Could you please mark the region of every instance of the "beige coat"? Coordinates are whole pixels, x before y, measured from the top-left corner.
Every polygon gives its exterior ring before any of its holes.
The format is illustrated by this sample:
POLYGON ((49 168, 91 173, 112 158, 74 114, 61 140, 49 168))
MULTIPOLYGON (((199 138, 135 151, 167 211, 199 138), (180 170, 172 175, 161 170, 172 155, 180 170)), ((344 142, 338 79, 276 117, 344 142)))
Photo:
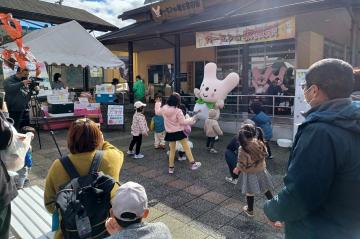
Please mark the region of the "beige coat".
POLYGON ((207 137, 214 137, 223 135, 223 133, 218 123, 217 118, 217 111, 212 109, 209 112, 209 118, 205 121, 204 130, 207 137))

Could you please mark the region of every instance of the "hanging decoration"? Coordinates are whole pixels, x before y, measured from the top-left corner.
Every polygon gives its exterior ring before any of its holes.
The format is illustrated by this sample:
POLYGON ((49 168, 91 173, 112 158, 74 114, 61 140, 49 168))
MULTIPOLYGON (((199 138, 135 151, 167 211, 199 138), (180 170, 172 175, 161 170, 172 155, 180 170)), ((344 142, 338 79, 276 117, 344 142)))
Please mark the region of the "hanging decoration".
POLYGON ((16 62, 21 69, 25 69, 27 67, 27 63, 32 62, 36 67, 35 69, 37 78, 41 72, 41 65, 31 53, 29 48, 23 46, 22 32, 22 28, 20 22, 16 19, 12 17, 12 14, 0 13, 0 18, 1 26, 6 32, 11 39, 15 42, 17 46, 17 50, 3 49, 1 58, 6 65, 13 70, 16 62))

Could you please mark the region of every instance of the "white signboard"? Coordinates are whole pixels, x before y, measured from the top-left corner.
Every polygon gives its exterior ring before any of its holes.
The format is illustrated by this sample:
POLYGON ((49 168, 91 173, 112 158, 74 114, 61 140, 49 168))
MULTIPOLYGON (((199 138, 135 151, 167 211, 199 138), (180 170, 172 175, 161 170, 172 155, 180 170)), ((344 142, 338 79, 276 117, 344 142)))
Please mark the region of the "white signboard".
POLYGON ((124 123, 124 106, 122 105, 108 105, 107 118, 107 124, 110 125, 123 125, 124 123))
POLYGON ((297 132, 298 127, 305 119, 302 114, 302 113, 307 111, 311 108, 310 107, 305 101, 305 100, 301 84, 305 79, 305 75, 307 71, 308 70, 302 69, 297 69, 296 72, 295 92, 294 109, 294 123, 293 140, 297 132))

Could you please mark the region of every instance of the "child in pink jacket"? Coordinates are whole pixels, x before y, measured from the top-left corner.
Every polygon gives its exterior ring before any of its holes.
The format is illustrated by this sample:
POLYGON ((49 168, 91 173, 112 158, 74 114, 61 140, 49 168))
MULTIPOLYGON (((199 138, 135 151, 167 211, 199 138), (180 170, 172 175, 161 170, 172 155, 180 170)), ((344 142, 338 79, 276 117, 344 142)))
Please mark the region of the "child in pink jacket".
POLYGON ((147 136, 148 136, 148 132, 149 130, 147 124, 146 119, 143 113, 144 107, 147 105, 139 101, 138 101, 134 103, 134 104, 136 111, 133 116, 133 119, 131 127, 131 133, 133 137, 133 138, 130 144, 127 154, 131 155, 135 155, 134 156, 135 159, 139 159, 144 157, 144 155, 140 153, 140 150, 142 142, 142 135, 147 136), (133 148, 136 144, 136 149, 134 153, 133 148))
POLYGON ((194 170, 198 169, 202 164, 199 162, 195 162, 190 148, 189 146, 187 137, 184 132, 184 126, 193 124, 196 122, 194 118, 185 119, 182 111, 179 107, 181 102, 181 96, 177 93, 173 93, 168 99, 165 105, 161 107, 161 100, 157 98, 155 106, 155 114, 163 116, 166 131, 165 140, 169 142, 170 151, 169 156, 169 174, 174 174, 174 161, 175 155, 176 141, 180 142, 191 165, 191 169, 194 170))

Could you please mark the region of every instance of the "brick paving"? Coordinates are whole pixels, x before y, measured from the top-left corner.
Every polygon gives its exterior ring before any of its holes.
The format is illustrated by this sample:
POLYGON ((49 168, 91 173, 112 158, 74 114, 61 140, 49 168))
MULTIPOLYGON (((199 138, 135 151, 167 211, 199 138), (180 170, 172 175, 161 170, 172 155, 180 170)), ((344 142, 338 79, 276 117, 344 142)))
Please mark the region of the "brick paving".
MULTIPOLYGON (((244 238, 248 239, 273 238, 284 238, 283 230, 276 230, 267 225, 261 209, 262 205, 265 200, 264 196, 255 197, 255 218, 247 218, 242 209, 246 202, 245 197, 240 192, 239 186, 227 183, 224 179, 228 174, 228 169, 224 157, 225 146, 233 136, 229 135, 223 136, 214 146, 219 150, 219 154, 209 154, 205 148, 205 137, 200 129, 194 129, 190 139, 194 144, 193 152, 195 159, 202 162, 202 167, 196 171, 190 170, 188 161, 176 161, 174 175, 168 175, 166 151, 153 149, 153 134, 143 140, 142 151, 146 156, 142 159, 134 159, 128 156, 124 157, 124 163, 120 176, 120 182, 134 181, 143 185, 146 189, 148 195, 150 207, 150 215, 147 221, 152 222, 162 221, 170 228, 173 238, 197 238, 244 238)), ((50 135, 46 132, 41 132, 41 138, 43 145, 41 151, 35 138, 33 145, 33 153, 34 163, 30 175, 31 183, 38 185, 43 188, 47 172, 54 159, 59 156, 50 135)), ((272 174, 276 193, 282 188, 282 178, 284 174, 288 157, 288 150, 280 148, 272 144, 274 159, 268 162, 268 170, 272 174)), ((125 153, 131 138, 127 125, 127 131, 104 131, 105 138, 125 153)), ((63 154, 67 153, 66 144, 66 130, 54 132, 63 154)))

